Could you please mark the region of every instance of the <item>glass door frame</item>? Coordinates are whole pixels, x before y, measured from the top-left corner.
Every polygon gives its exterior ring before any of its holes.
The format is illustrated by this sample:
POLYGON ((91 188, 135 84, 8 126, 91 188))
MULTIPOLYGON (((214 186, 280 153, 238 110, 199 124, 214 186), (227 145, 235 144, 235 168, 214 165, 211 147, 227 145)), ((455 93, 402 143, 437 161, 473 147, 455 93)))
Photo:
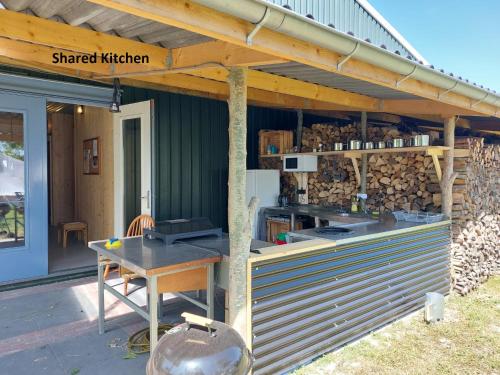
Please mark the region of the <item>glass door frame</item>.
POLYGON ((47 138, 46 101, 45 97, 0 91, 0 111, 4 112, 23 113, 24 169, 24 183, 25 187, 24 198, 24 231, 25 241, 24 246, 0 248, 0 283, 43 276, 48 275, 48 202, 47 169, 47 138))

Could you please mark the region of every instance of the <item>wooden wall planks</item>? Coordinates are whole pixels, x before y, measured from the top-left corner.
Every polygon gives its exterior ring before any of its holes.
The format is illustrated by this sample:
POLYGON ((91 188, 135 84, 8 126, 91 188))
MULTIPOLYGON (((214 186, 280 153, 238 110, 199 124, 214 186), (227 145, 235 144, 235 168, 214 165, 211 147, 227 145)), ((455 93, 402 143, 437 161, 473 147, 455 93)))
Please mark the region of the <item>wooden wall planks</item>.
POLYGON ((103 239, 113 236, 114 228, 114 183, 113 146, 113 116, 106 108, 85 107, 82 114, 75 113, 75 132, 74 136, 75 152, 74 157, 76 177, 75 182, 76 197, 75 201, 76 211, 76 219, 87 222, 88 228, 89 241, 103 239), (95 137, 99 137, 101 144, 101 173, 97 175, 83 175, 83 140, 95 137))
POLYGON ((51 129, 50 154, 50 213, 50 225, 56 225, 61 222, 73 221, 75 218, 75 184, 74 161, 74 120, 72 114, 60 113, 48 113, 49 128, 51 129))

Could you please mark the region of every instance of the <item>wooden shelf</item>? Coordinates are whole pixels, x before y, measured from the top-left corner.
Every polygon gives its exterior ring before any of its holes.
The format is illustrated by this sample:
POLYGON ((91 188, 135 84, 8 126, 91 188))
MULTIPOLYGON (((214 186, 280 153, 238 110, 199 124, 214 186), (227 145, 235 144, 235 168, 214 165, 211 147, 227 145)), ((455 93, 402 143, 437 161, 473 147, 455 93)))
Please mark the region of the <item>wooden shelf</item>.
POLYGON ((420 152, 425 152, 430 155, 434 154, 441 155, 444 151, 449 150, 449 147, 443 146, 424 146, 422 147, 413 147, 391 148, 378 149, 364 150, 351 150, 335 151, 313 152, 283 154, 259 155, 259 157, 265 158, 274 157, 278 157, 300 155, 332 156, 338 155, 339 156, 343 156, 349 158, 355 157, 359 157, 363 154, 397 153, 420 152))
POLYGON ((413 147, 391 148, 363 150, 328 151, 322 152, 313 152, 285 154, 259 155, 259 156, 264 158, 269 157, 278 157, 302 155, 331 156, 335 156, 335 155, 351 159, 354 169, 358 186, 360 185, 361 181, 358 162, 357 159, 360 159, 363 154, 374 154, 397 153, 424 152, 432 158, 438 180, 441 181, 442 175, 441 167, 438 158, 443 155, 444 151, 451 149, 445 146, 423 146, 421 147, 413 147))

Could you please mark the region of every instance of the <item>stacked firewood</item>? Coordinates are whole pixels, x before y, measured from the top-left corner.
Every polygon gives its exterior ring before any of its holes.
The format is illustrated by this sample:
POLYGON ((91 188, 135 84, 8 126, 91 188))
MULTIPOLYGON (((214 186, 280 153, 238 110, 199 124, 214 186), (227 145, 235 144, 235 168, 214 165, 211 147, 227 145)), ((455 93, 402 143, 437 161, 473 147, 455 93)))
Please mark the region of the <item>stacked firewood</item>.
MULTIPOLYGON (((411 210, 434 210, 432 194, 427 188, 432 168, 432 158, 418 153, 390 154, 371 154, 368 159, 367 190, 368 197, 367 204, 368 209, 411 210)), ((319 164, 318 173, 310 173, 309 186, 309 197, 312 204, 330 204, 335 203, 349 206, 352 196, 359 192, 356 182, 354 169, 350 160, 334 157, 319 158, 319 164), (341 171, 346 172, 346 176, 342 176, 341 171)), ((352 139, 360 139, 360 126, 352 124, 341 127, 330 124, 316 124, 311 127, 303 130, 302 143, 302 151, 309 151, 320 148, 320 144, 328 150, 331 145, 336 142, 346 143, 352 139)), ((367 132, 367 138, 371 141, 385 141, 408 136, 412 133, 404 133, 394 127, 368 127, 367 132)))
POLYGON ((500 145, 483 145, 483 138, 472 138, 458 141, 456 146, 469 149, 470 156, 455 159, 455 165, 458 176, 454 186, 453 223, 452 268, 452 276, 454 288, 461 294, 466 294, 477 287, 481 283, 487 280, 489 276, 498 272, 500 268, 500 200, 498 195, 500 190, 500 145))

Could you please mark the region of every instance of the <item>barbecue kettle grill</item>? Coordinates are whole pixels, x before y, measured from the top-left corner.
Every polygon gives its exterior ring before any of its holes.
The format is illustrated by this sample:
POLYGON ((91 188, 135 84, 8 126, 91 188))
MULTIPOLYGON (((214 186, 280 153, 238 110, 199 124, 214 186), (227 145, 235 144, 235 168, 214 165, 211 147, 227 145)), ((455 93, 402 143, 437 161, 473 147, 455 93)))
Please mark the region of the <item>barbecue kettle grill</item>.
POLYGON ((173 328, 165 333, 152 353, 148 362, 146 370, 147 375, 245 375, 249 373, 252 365, 253 359, 242 338, 236 331, 226 324, 188 313, 183 313, 186 322, 173 328))

